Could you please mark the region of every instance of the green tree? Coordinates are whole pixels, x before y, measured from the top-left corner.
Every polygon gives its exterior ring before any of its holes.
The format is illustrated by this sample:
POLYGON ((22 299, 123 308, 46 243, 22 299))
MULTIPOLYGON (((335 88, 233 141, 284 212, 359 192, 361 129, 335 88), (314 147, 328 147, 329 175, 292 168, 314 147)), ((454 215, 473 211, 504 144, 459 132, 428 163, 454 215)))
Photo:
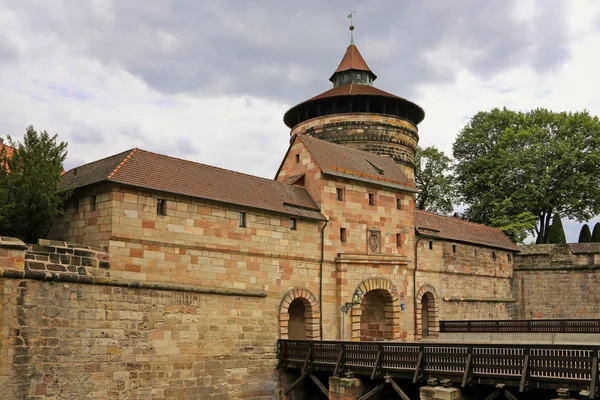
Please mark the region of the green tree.
POLYGON ((531 212, 527 211, 515 215, 511 215, 507 210, 512 210, 513 206, 510 199, 506 199, 501 202, 496 202, 492 203, 492 211, 490 215, 490 225, 501 229, 510 239, 516 243, 521 243, 528 237, 528 232, 535 228, 537 219, 531 212))
POLYGON ((416 185, 420 192, 416 196, 415 202, 416 208, 423 210, 444 214, 447 214, 453 211, 453 202, 455 198, 455 193, 452 182, 452 178, 449 172, 451 168, 451 159, 436 148, 432 146, 425 148, 418 147, 415 158, 415 177, 416 185))
POLYGON ((67 144, 63 142, 57 142, 57 135, 51 136, 45 131, 37 133, 33 126, 29 126, 26 131, 23 142, 13 142, 12 138, 8 136, 8 144, 16 149, 10 158, 4 151, 0 158, 0 188, 5 189, 0 191, 0 204, 4 205, 0 210, 0 235, 17 237, 29 243, 35 243, 38 239, 46 236, 55 218, 61 214, 67 193, 60 185, 63 163, 66 157, 67 144))
POLYGON ((556 113, 541 108, 525 113, 511 111, 504 108, 476 114, 462 130, 454 143, 453 149, 456 187, 461 200, 467 205, 465 219, 491 225, 495 204, 510 198, 510 207, 504 207, 504 219, 516 221, 521 213, 529 212, 536 217, 537 223, 531 232, 536 234, 539 243, 548 243, 548 228, 555 213, 580 221, 585 221, 600 213, 600 175, 597 171, 600 160, 600 121, 586 111, 574 113, 556 113))
POLYGON ((600 222, 595 224, 592 235, 591 242, 600 242, 600 222))
POLYGON ((589 226, 586 224, 584 224, 580 232, 578 242, 581 243, 591 242, 592 236, 589 226))
POLYGON ((566 238, 564 230, 560 216, 558 214, 554 214, 550 228, 549 226, 548 238, 547 243, 556 244, 566 244, 566 238))

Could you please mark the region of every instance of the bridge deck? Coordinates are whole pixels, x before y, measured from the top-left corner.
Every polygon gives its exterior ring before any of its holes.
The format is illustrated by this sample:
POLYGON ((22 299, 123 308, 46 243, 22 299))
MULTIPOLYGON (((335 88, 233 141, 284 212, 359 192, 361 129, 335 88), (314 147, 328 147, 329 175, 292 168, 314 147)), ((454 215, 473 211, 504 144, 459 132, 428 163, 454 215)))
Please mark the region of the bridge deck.
POLYGON ((368 376, 372 379, 385 375, 412 380, 415 384, 433 377, 450 380, 463 386, 475 384, 495 385, 499 383, 519 388, 520 393, 530 388, 545 388, 550 389, 567 388, 578 391, 590 390, 589 398, 595 398, 598 385, 598 359, 600 352, 600 344, 592 346, 582 345, 508 344, 484 344, 447 343, 357 342, 285 340, 278 340, 279 357, 278 368, 295 368, 303 371, 314 370, 330 371, 335 375, 347 372, 368 376))

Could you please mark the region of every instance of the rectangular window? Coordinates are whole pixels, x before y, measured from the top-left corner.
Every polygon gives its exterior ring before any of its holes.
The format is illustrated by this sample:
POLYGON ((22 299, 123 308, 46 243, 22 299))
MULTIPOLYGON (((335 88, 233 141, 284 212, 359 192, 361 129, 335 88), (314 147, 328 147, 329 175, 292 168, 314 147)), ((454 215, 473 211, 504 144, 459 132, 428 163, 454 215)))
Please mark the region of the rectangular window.
POLYGON ((290 218, 290 229, 292 230, 296 230, 297 228, 297 222, 296 218, 290 218))
POLYGON ((374 206, 376 205, 375 196, 373 193, 369 193, 368 196, 368 202, 370 206, 374 206))
POLYGON ((431 241, 429 241, 429 249, 432 250, 433 246, 433 242, 431 241))
POLYGON ((404 205, 403 204, 402 199, 398 198, 396 200, 396 205, 398 210, 402 210, 404 209, 404 205))
POLYGON ((90 211, 95 211, 96 209, 96 196, 91 196, 90 199, 90 211))
POLYGON ((396 235, 396 246, 398 247, 402 247, 402 234, 398 233, 396 235))
POLYGON ((361 73, 357 73, 357 75, 356 75, 358 80, 360 80, 362 78, 361 73))
POLYGON ((339 201, 344 201, 344 189, 342 188, 336 188, 336 200, 339 201))
POLYGON ((347 237, 346 228, 340 228, 340 240, 341 242, 345 242, 347 241, 347 237))
POLYGON ((296 163, 300 163, 300 156, 301 155, 297 154, 295 156, 296 163))
POLYGON ((509 254, 511 253, 507 254, 507 258, 510 263, 511 261, 511 254, 509 254))
POLYGON ((239 227, 246 227, 246 213, 244 212, 239 212, 239 227))
POLYGON ((80 213, 78 212, 83 212, 83 202, 81 198, 77 199, 77 212, 80 213))
POLYGON ((452 245, 453 253, 456 253, 456 247, 457 249, 456 245, 452 245))
POLYGON ((494 252, 492 252, 492 259, 495 260, 496 260, 496 253, 494 252))
POLYGON ((157 202, 157 215, 161 216, 165 216, 167 215, 166 210, 166 200, 162 199, 158 199, 157 202))

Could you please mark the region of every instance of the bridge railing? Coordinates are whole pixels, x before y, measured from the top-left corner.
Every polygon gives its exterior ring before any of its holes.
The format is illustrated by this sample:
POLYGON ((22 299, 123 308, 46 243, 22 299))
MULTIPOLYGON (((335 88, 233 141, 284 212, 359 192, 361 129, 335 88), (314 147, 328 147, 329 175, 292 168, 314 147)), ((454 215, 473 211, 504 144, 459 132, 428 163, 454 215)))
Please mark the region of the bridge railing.
POLYGON ((505 333, 576 333, 583 334, 600 333, 600 319, 551 319, 547 320, 444 320, 440 321, 440 332, 445 333, 492 333, 496 332, 505 333))
POLYGON ((335 375, 350 371, 356 374, 370 375, 371 379, 381 375, 389 375, 412 379, 414 383, 424 380, 429 376, 459 382, 464 386, 473 382, 494 384, 499 383, 518 387, 522 393, 527 387, 552 388, 570 387, 574 390, 588 390, 595 397, 598 380, 598 361, 600 346, 570 345, 494 345, 435 343, 365 342, 279 340, 279 358, 278 368, 295 368, 304 371, 312 369, 332 371, 335 375))

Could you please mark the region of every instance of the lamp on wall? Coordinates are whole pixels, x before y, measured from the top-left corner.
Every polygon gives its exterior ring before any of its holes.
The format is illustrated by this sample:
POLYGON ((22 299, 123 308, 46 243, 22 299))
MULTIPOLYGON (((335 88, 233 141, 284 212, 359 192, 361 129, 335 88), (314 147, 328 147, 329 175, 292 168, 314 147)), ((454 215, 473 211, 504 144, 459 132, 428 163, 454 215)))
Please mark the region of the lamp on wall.
POLYGON ((358 288, 357 288, 354 293, 352 297, 352 302, 347 302, 342 306, 341 311, 345 314, 347 314, 352 307, 356 305, 361 303, 363 296, 363 295, 362 291, 358 288))

